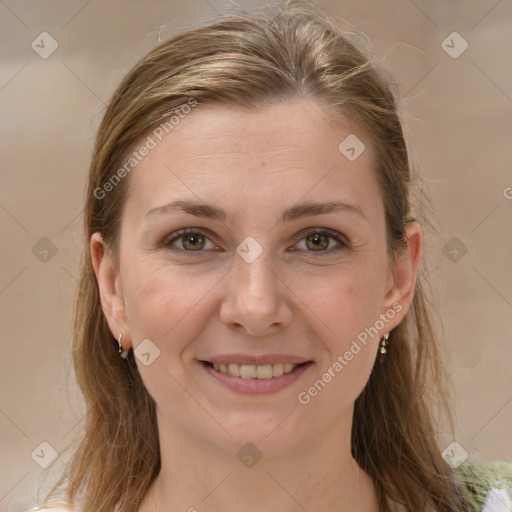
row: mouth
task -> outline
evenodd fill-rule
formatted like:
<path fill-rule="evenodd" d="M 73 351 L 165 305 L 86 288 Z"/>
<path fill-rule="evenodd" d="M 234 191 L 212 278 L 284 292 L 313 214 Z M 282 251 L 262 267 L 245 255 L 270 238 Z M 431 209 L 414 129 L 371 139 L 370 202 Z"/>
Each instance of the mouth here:
<path fill-rule="evenodd" d="M 291 386 L 303 377 L 315 363 L 311 360 L 291 354 L 277 353 L 257 354 L 226 353 L 222 354 L 211 355 L 203 360 L 196 359 L 200 365 L 214 386 L 220 385 L 230 390 L 238 393 L 255 395 L 275 393 Z"/>
<path fill-rule="evenodd" d="M 221 363 L 206 361 L 201 362 L 217 372 L 234 377 L 238 377 L 244 379 L 250 379 L 267 380 L 280 377 L 285 374 L 289 374 L 293 372 L 298 368 L 311 363 L 310 361 L 299 364 L 289 363 L 282 363 L 259 365 L 255 365 L 231 363 Z"/>

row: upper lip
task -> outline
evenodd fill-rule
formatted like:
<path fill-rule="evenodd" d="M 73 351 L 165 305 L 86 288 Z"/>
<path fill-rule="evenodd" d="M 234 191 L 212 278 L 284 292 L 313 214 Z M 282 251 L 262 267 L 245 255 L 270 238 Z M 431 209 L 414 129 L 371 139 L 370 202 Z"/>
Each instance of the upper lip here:
<path fill-rule="evenodd" d="M 238 354 L 235 353 L 231 354 L 216 355 L 203 360 L 210 363 L 227 364 L 254 365 L 257 366 L 285 363 L 296 364 L 302 364 L 310 361 L 309 359 L 286 354 L 270 354 L 260 355 Z"/>

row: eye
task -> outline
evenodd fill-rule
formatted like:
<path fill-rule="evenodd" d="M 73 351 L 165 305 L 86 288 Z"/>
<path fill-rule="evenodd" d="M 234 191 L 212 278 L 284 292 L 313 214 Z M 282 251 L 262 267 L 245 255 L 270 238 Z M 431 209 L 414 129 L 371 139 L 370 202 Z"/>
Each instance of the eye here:
<path fill-rule="evenodd" d="M 173 251 L 180 252 L 200 252 L 204 249 L 215 249 L 216 247 L 202 231 L 191 229 L 184 229 L 170 235 L 163 243 L 163 245 L 169 248 Z M 210 243 L 210 247 L 206 246 L 208 241 Z M 178 247 L 175 246 L 177 242 Z"/>
<path fill-rule="evenodd" d="M 172 234 L 163 241 L 162 245 L 170 249 L 171 251 L 181 253 L 185 252 L 192 253 L 200 253 L 206 250 L 215 250 L 219 248 L 208 238 L 204 232 L 198 229 L 189 228 L 178 231 Z M 324 229 L 320 230 L 316 229 L 306 231 L 300 234 L 306 235 L 294 247 L 302 245 L 299 249 L 311 253 L 331 253 L 340 250 L 349 246 L 349 244 L 340 233 Z"/>
<path fill-rule="evenodd" d="M 328 230 L 320 230 L 314 229 L 307 232 L 305 237 L 296 245 L 296 247 L 302 245 L 305 249 L 299 248 L 302 250 L 306 250 L 307 252 L 324 253 L 331 253 L 340 250 L 349 245 L 347 241 L 344 240 L 342 234 Z M 335 240 L 335 244 L 331 245 L 331 241 Z"/>

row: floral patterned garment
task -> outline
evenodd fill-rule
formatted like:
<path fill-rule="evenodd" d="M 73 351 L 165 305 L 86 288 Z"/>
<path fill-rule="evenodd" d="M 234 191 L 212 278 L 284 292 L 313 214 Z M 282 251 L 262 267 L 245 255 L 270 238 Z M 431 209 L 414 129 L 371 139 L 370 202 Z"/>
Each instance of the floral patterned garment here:
<path fill-rule="evenodd" d="M 469 512 L 512 512 L 512 464 L 502 461 L 497 461 L 481 463 L 473 462 L 466 460 L 459 465 L 455 470 L 456 478 L 459 484 L 463 484 L 466 497 L 471 506 Z"/>

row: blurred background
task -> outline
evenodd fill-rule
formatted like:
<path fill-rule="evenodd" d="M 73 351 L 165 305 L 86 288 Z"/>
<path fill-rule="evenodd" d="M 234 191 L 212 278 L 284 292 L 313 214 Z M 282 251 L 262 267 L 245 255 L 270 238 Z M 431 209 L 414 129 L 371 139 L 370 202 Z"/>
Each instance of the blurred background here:
<path fill-rule="evenodd" d="M 0 444 L 0 511 L 22 511 L 42 500 L 66 458 L 65 450 L 85 413 L 70 365 L 70 323 L 75 290 L 85 182 L 94 136 L 108 99 L 122 76 L 154 45 L 180 31 L 230 13 L 235 4 L 214 0 L 165 1 L 75 0 L 64 1 L 0 0 L 0 119 L 1 141 L 0 192 Z M 348 0 L 314 1 L 346 28 L 362 32 L 371 42 L 375 53 L 400 82 L 404 125 L 415 168 L 424 180 L 423 190 L 431 195 L 437 214 L 438 235 L 427 239 L 425 270 L 442 313 L 448 360 L 456 394 L 457 438 L 441 434 L 441 448 L 448 457 L 467 456 L 474 460 L 512 460 L 512 228 L 512 178 L 510 153 L 512 126 L 512 0 Z M 241 1 L 237 4 L 248 8 L 265 5 L 263 1 Z"/>

